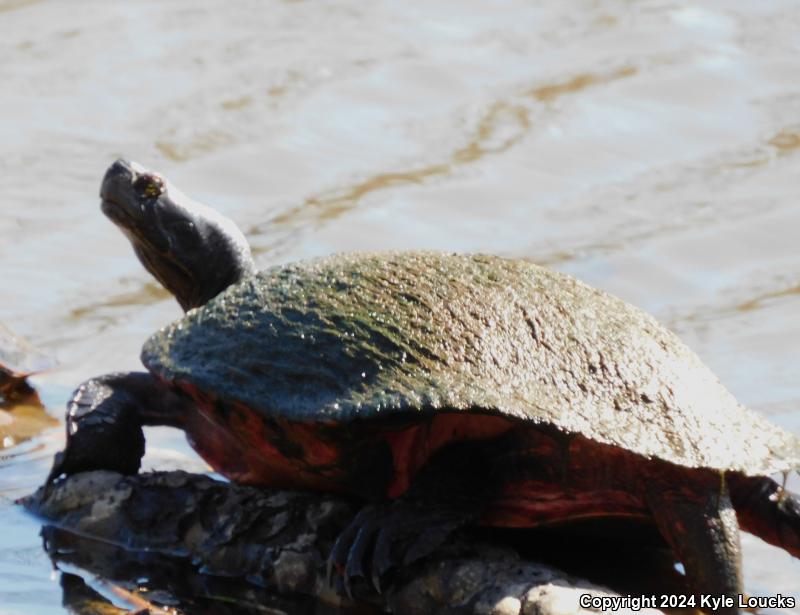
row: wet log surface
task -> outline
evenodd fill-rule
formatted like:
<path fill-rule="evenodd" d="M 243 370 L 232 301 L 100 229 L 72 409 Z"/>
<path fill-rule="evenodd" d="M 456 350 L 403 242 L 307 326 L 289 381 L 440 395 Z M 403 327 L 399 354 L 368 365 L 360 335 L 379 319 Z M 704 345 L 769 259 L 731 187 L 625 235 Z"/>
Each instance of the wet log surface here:
<path fill-rule="evenodd" d="M 163 472 L 126 477 L 110 472 L 92 472 L 69 477 L 20 501 L 27 509 L 49 523 L 43 529 L 45 548 L 59 569 L 86 571 L 134 609 L 168 607 L 173 613 L 271 613 L 308 614 L 388 612 L 405 615 L 456 613 L 533 614 L 541 615 L 592 612 L 579 606 L 580 595 L 611 596 L 617 593 L 529 556 L 519 532 L 507 543 L 500 535 L 469 531 L 456 536 L 429 559 L 390 574 L 381 595 L 365 583 L 355 583 L 352 600 L 344 599 L 326 583 L 326 558 L 338 533 L 355 514 L 357 503 L 335 496 L 260 489 L 232 484 L 185 472 Z M 669 557 L 662 549 L 646 549 L 640 544 L 609 551 L 609 544 L 600 543 L 578 557 L 577 569 L 609 571 L 622 561 L 629 568 L 618 573 L 632 585 L 614 587 L 619 592 L 634 594 L 681 591 Z M 63 574 L 64 601 L 74 612 L 97 612 L 102 597 L 83 585 L 79 576 Z M 549 554 L 571 552 L 584 540 L 556 538 Z M 539 536 L 530 541 L 541 546 L 547 542 Z M 80 605 L 94 605 L 87 611 Z"/>

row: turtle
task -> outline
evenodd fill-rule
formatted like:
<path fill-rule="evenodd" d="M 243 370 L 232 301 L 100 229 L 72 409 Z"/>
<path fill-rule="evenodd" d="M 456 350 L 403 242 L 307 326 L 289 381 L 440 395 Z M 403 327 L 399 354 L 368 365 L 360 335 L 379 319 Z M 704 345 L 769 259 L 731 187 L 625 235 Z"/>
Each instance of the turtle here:
<path fill-rule="evenodd" d="M 185 314 L 147 339 L 140 357 L 147 371 L 102 375 L 80 384 L 67 405 L 65 449 L 56 455 L 48 483 L 80 471 L 103 469 L 135 474 L 144 451 L 143 425 L 170 425 L 184 430 L 191 445 L 218 473 L 244 484 L 348 494 L 364 505 L 339 536 L 329 556 L 330 572 L 348 592 L 354 583 L 378 588 L 386 575 L 431 554 L 455 530 L 468 525 L 513 528 L 559 525 L 583 519 L 618 518 L 652 524 L 682 564 L 693 592 L 732 598 L 723 613 L 739 612 L 733 600 L 743 591 L 739 529 L 744 529 L 800 558 L 800 501 L 769 476 L 800 467 L 800 440 L 739 403 L 689 348 L 643 311 L 571 277 L 522 259 L 432 252 L 346 253 L 256 270 L 245 236 L 230 219 L 182 194 L 162 176 L 130 161 L 116 160 L 105 173 L 100 190 L 103 212 L 127 235 L 140 262 L 177 300 Z"/>
<path fill-rule="evenodd" d="M 53 358 L 36 348 L 24 339 L 18 336 L 0 322 L 0 401 L 15 402 L 24 397 L 36 394 L 26 379 L 30 376 L 51 369 L 56 366 L 56 362 Z"/>

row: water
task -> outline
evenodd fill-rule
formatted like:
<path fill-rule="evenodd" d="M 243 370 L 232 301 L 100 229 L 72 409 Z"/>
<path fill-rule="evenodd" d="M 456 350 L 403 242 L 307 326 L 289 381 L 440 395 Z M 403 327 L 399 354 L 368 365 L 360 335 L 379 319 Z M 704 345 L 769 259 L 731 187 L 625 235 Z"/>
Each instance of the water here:
<path fill-rule="evenodd" d="M 800 388 L 797 370 L 800 253 L 797 249 L 800 142 L 800 55 L 796 53 L 800 10 L 794 2 L 567 1 L 546 3 L 467 1 L 410 3 L 338 1 L 324 3 L 252 0 L 221 6 L 208 0 L 114 3 L 85 0 L 0 0 L 0 280 L 0 320 L 58 357 L 63 367 L 34 379 L 50 412 L 59 418 L 70 390 L 86 377 L 113 370 L 138 369 L 138 348 L 149 332 L 181 314 L 177 305 L 145 275 L 123 237 L 99 213 L 97 191 L 102 172 L 120 154 L 162 171 L 188 193 L 233 217 L 251 238 L 260 266 L 345 250 L 429 248 L 527 257 L 573 274 L 650 311 L 691 345 L 741 401 L 800 434 Z M 39 545 L 38 525 L 9 502 L 40 484 L 64 438 L 60 429 L 50 429 L 34 440 L 5 450 L 0 472 L 0 613 L 61 613 L 61 590 Z M 750 594 L 798 593 L 800 565 L 782 552 L 745 538 L 745 576 Z M 177 433 L 163 428 L 149 433 L 148 467 L 204 468 Z"/>

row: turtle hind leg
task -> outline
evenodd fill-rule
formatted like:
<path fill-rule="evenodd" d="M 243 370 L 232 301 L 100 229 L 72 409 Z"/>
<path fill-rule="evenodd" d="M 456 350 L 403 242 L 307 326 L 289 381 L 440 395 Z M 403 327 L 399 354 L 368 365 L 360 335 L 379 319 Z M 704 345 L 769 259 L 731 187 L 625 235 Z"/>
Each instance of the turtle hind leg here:
<path fill-rule="evenodd" d="M 757 536 L 766 542 L 783 549 L 795 557 L 800 558 L 800 501 L 775 481 L 767 477 L 748 477 L 734 473 L 729 480 L 732 500 L 741 525 L 744 530 Z"/>
<path fill-rule="evenodd" d="M 338 587 L 350 595 L 353 582 L 360 578 L 368 580 L 379 592 L 382 578 L 393 570 L 403 568 L 430 555 L 455 531 L 478 520 L 489 504 L 496 488 L 490 455 L 485 448 L 494 444 L 478 442 L 460 442 L 448 445 L 434 455 L 414 478 L 410 488 L 402 495 L 392 500 L 366 505 L 337 538 L 328 560 L 328 575 L 329 581 L 335 571 L 339 580 Z"/>
<path fill-rule="evenodd" d="M 110 470 L 125 474 L 134 474 L 138 472 L 145 448 L 142 425 L 180 425 L 181 407 L 186 403 L 165 385 L 147 373 L 132 372 L 110 374 L 88 380 L 76 389 L 67 405 L 66 422 L 67 442 L 64 450 L 56 455 L 47 483 L 51 482 L 62 475 L 94 470 Z"/>
<path fill-rule="evenodd" d="M 338 578 L 338 588 L 352 598 L 352 584 L 359 579 L 368 580 L 377 591 L 381 592 L 382 579 L 391 571 L 405 567 L 433 553 L 454 531 L 474 520 L 471 515 L 445 508 L 427 508 L 401 498 L 391 503 L 365 506 L 338 537 L 332 549 L 328 562 L 328 578 L 330 583 L 336 571 Z"/>
<path fill-rule="evenodd" d="M 735 512 L 723 476 L 711 474 L 710 480 L 699 480 L 694 476 L 674 476 L 670 484 L 654 479 L 647 485 L 646 498 L 659 530 L 670 545 L 684 568 L 688 583 L 695 593 L 698 608 L 712 608 L 700 602 L 702 596 L 724 596 L 733 600 L 733 606 L 718 608 L 713 613 L 730 615 L 738 614 L 738 597 L 743 591 L 739 529 Z"/>

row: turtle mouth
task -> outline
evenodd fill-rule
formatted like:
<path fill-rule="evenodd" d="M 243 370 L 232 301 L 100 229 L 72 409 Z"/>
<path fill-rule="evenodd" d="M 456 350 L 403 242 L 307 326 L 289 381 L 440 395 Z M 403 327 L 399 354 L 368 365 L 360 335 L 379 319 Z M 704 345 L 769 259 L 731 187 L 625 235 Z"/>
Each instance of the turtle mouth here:
<path fill-rule="evenodd" d="M 140 221 L 141 208 L 134 190 L 133 185 L 136 178 L 136 174 L 132 163 L 122 159 L 118 159 L 109 167 L 104 176 L 100 187 L 101 207 L 104 214 L 116 223 L 129 227 Z"/>
<path fill-rule="evenodd" d="M 139 221 L 131 215 L 126 205 L 110 198 L 102 198 L 101 203 L 101 210 L 110 220 L 119 226 L 133 230 Z"/>

